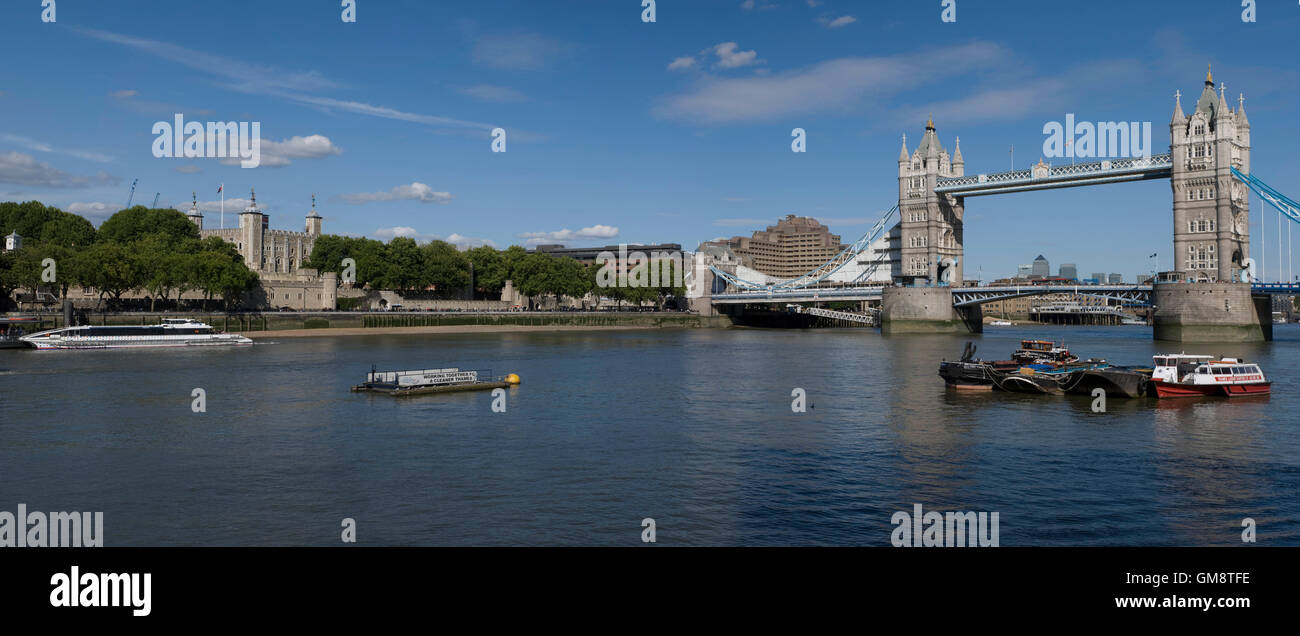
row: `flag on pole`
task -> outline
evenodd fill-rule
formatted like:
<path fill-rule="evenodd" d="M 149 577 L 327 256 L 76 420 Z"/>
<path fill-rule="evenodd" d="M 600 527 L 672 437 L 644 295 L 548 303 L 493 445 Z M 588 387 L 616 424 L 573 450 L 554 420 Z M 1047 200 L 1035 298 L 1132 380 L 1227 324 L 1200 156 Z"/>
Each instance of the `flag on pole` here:
<path fill-rule="evenodd" d="M 219 188 L 218 187 L 217 193 L 221 193 L 223 189 L 224 185 L 223 183 Z"/>

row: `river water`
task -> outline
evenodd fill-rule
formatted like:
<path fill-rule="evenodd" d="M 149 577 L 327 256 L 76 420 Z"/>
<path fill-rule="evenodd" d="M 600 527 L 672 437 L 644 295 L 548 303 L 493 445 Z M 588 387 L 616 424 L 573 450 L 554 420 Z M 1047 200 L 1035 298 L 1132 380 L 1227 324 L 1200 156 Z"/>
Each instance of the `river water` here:
<path fill-rule="evenodd" d="M 1154 343 L 1145 327 L 995 327 L 978 336 L 883 336 L 871 330 L 681 330 L 284 338 L 233 349 L 129 351 L 0 351 L 0 510 L 103 511 L 105 545 L 339 545 L 342 519 L 353 518 L 361 545 L 640 545 L 643 518 L 654 518 L 657 543 L 665 545 L 889 545 L 895 511 L 998 511 L 1000 545 L 1241 545 L 1242 519 L 1254 519 L 1261 545 L 1300 545 L 1300 328 L 1279 325 L 1272 344 L 1204 346 Z M 1123 364 L 1149 364 L 1152 353 L 1178 350 L 1240 356 L 1259 362 L 1275 382 L 1269 399 L 1109 400 L 1105 413 L 1093 413 L 1091 397 L 950 393 L 936 374 L 941 357 L 957 358 L 966 340 L 975 340 L 983 358 L 1004 358 L 1026 337 L 1065 340 L 1075 353 Z M 523 383 L 507 391 L 505 413 L 493 413 L 490 392 L 399 399 L 348 392 L 372 365 L 388 370 L 454 366 L 520 374 Z M 792 390 L 807 393 L 807 412 L 793 413 Z M 193 413 L 194 389 L 204 389 L 206 412 Z"/>

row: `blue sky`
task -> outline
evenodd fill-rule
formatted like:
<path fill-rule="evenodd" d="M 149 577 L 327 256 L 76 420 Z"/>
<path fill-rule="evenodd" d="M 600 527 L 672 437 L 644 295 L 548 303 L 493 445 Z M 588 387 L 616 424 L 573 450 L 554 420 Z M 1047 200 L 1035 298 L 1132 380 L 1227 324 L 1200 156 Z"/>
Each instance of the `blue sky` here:
<path fill-rule="evenodd" d="M 1293 196 L 1300 192 L 1300 72 L 1295 67 L 1300 7 L 1288 0 L 1261 0 L 1256 24 L 1242 23 L 1240 1 L 1072 2 L 957 0 L 957 23 L 940 22 L 941 1 L 752 0 L 658 0 L 656 23 L 642 23 L 640 0 L 471 1 L 357 0 L 357 22 L 343 23 L 339 1 L 57 0 L 57 23 L 42 23 L 40 0 L 4 0 L 0 13 L 0 200 L 37 199 L 99 220 L 125 204 L 132 179 L 140 179 L 135 201 L 188 208 L 192 190 L 210 211 L 219 183 L 226 183 L 228 226 L 253 185 L 275 228 L 300 229 L 314 192 L 328 232 L 387 238 L 397 235 L 497 244 L 677 242 L 691 250 L 702 240 L 751 232 L 789 213 L 819 217 L 849 243 L 897 199 L 896 162 L 903 133 L 914 149 L 930 113 L 948 150 L 959 135 L 968 173 L 1006 170 L 1014 143 L 1016 167 L 1026 168 L 1041 155 L 1044 123 L 1074 112 L 1080 121 L 1151 121 L 1156 152 L 1166 150 L 1175 89 L 1191 109 L 1209 63 L 1233 99 L 1243 91 L 1253 129 L 1253 173 Z M 1154 251 L 1168 269 L 1173 229 L 1167 180 L 969 199 L 966 220 L 966 270 L 990 280 L 1043 253 L 1052 263 L 1077 262 L 1080 272 L 1149 272 Z M 213 159 L 154 158 L 152 126 L 180 112 L 190 121 L 261 121 L 264 165 L 248 170 Z M 1252 235 L 1266 222 L 1266 268 L 1276 268 L 1276 213 L 1252 197 Z M 790 131 L 799 126 L 808 132 L 808 153 L 791 153 Z M 491 128 L 507 130 L 507 153 L 491 153 Z"/>

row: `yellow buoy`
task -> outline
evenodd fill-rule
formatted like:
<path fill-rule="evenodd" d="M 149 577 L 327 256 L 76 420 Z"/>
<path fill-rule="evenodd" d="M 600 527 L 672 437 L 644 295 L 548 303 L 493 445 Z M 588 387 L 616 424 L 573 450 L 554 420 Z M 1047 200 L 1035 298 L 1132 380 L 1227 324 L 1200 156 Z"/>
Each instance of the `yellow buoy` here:
<path fill-rule="evenodd" d="M 505 377 L 504 381 L 512 385 L 518 385 L 521 381 L 520 377 L 516 374 L 511 373 Z"/>

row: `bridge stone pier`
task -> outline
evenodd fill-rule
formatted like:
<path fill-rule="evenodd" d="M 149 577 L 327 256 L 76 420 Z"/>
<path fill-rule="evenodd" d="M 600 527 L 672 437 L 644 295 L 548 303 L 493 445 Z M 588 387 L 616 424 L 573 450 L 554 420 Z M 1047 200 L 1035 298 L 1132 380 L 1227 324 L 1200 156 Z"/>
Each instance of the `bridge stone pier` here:
<path fill-rule="evenodd" d="M 926 334 L 941 333 L 982 332 L 982 311 L 979 305 L 964 307 L 953 307 L 952 287 L 887 287 L 882 290 L 881 321 L 882 334 Z"/>
<path fill-rule="evenodd" d="M 1268 296 L 1252 297 L 1250 284 L 1244 283 L 1195 282 L 1163 282 L 1153 285 L 1153 339 L 1194 343 L 1228 343 L 1259 342 L 1272 339 L 1272 325 L 1271 306 Z"/>

